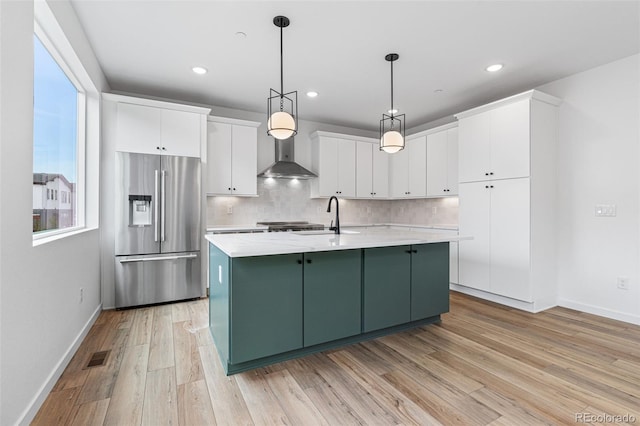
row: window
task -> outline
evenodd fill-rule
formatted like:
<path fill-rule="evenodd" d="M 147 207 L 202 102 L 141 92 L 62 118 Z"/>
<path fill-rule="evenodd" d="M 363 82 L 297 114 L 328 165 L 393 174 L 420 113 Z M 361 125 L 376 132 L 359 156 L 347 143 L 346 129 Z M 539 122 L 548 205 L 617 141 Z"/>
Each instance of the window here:
<path fill-rule="evenodd" d="M 33 230 L 34 236 L 49 235 L 54 231 L 63 232 L 80 227 L 84 225 L 83 208 L 77 204 L 84 202 L 83 194 L 74 194 L 77 188 L 83 188 L 84 164 L 84 136 L 85 98 L 83 89 L 51 42 L 46 37 L 36 24 L 34 38 L 34 111 L 33 134 Z M 70 203 L 65 203 L 66 197 L 59 204 L 58 191 L 63 193 L 62 188 L 68 189 L 71 194 L 69 198 Z M 40 202 L 45 194 L 37 186 L 44 187 L 52 186 L 59 189 L 46 188 L 47 199 L 55 203 Z"/>

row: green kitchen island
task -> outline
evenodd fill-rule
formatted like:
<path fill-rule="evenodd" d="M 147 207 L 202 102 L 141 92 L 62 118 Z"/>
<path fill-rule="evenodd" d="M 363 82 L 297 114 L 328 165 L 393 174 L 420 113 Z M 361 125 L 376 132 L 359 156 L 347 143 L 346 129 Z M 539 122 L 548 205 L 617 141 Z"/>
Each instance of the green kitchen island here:
<path fill-rule="evenodd" d="M 369 339 L 441 320 L 439 315 L 449 310 L 449 241 L 459 241 L 461 237 L 425 232 L 385 228 L 364 229 L 358 232 L 345 230 L 342 234 L 315 232 L 297 232 L 207 235 L 209 243 L 209 287 L 210 309 L 209 326 L 226 373 L 232 374 L 324 350 Z"/>

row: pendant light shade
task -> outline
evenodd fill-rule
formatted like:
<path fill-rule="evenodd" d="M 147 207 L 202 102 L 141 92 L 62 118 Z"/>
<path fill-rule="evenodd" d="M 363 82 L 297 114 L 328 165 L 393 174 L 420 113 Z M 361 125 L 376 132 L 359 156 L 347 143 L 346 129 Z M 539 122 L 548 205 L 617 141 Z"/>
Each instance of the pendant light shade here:
<path fill-rule="evenodd" d="M 391 65 L 391 102 L 390 115 L 382 113 L 382 118 L 380 121 L 380 150 L 390 153 L 395 153 L 401 151 L 405 146 L 405 114 L 395 115 L 393 111 L 395 111 L 393 104 L 393 62 L 399 58 L 399 55 L 395 53 L 391 53 L 385 56 L 385 60 L 389 61 Z"/>
<path fill-rule="evenodd" d="M 267 133 L 274 138 L 281 140 L 287 139 L 293 136 L 297 133 L 298 126 L 297 117 L 297 91 L 284 93 L 283 84 L 283 28 L 287 27 L 290 23 L 289 18 L 282 16 L 276 16 L 273 20 L 274 25 L 280 28 L 280 84 L 281 82 L 280 91 L 270 89 L 270 95 L 268 99 L 267 119 Z"/>

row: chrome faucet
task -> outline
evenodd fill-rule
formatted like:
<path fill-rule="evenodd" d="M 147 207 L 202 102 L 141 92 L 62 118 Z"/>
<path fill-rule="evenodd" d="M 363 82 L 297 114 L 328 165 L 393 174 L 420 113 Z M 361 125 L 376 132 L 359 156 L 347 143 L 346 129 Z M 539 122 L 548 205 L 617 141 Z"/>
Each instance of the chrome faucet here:
<path fill-rule="evenodd" d="M 335 222 L 335 226 L 333 226 L 333 220 L 331 223 L 329 230 L 331 230 L 335 231 L 335 234 L 340 234 L 339 210 L 339 202 L 337 197 L 335 196 L 331 196 L 329 200 L 329 203 L 327 208 L 327 212 L 331 212 L 331 204 L 334 199 L 335 199 L 336 203 L 336 211 Z"/>

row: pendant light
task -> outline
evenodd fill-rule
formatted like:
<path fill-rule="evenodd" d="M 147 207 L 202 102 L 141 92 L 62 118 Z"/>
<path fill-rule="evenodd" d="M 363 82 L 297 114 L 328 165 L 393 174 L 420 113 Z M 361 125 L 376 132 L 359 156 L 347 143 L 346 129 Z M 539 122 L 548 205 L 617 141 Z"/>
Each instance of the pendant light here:
<path fill-rule="evenodd" d="M 393 105 L 393 62 L 399 58 L 399 55 L 395 53 L 390 53 L 385 56 L 385 60 L 391 63 L 391 107 L 389 110 L 389 115 L 383 113 L 380 122 L 380 150 L 390 153 L 396 153 L 405 148 L 405 114 L 395 115 L 396 111 Z"/>
<path fill-rule="evenodd" d="M 276 16 L 273 20 L 274 25 L 280 28 L 280 66 L 281 70 L 280 81 L 280 92 L 270 88 L 270 95 L 268 99 L 268 109 L 267 114 L 268 118 L 267 125 L 267 133 L 274 138 L 281 140 L 287 139 L 293 136 L 297 133 L 298 126 L 297 117 L 297 91 L 284 93 L 283 84 L 283 29 L 290 24 L 290 20 L 284 16 Z"/>

